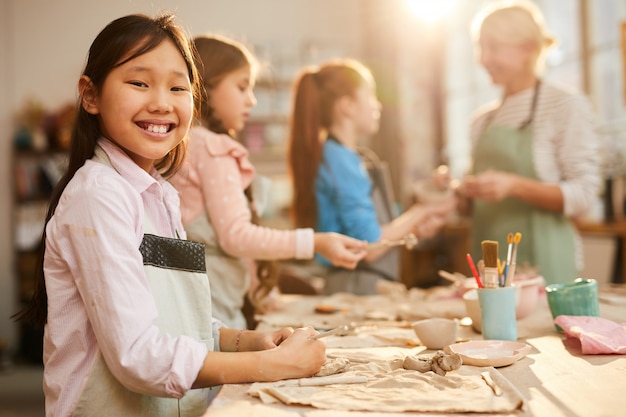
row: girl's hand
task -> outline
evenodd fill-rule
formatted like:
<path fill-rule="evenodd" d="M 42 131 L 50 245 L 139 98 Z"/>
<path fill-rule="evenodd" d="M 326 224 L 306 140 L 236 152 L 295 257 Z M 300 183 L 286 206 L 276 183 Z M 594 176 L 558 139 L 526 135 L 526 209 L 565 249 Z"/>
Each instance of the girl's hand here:
<path fill-rule="evenodd" d="M 280 343 L 278 347 L 260 353 L 262 357 L 260 360 L 260 373 L 266 377 L 268 381 L 273 381 L 283 379 L 310 377 L 317 373 L 320 370 L 326 359 L 326 344 L 321 340 L 313 340 L 308 338 L 317 333 L 312 327 L 306 327 L 297 329 Z"/>
<path fill-rule="evenodd" d="M 286 327 L 277 331 L 271 332 L 247 331 L 243 332 L 240 339 L 240 351 L 258 351 L 272 349 L 277 347 L 291 335 L 294 333 L 294 329 L 290 327 Z"/>
<path fill-rule="evenodd" d="M 480 199 L 491 202 L 498 202 L 504 199 L 510 195 L 516 179 L 516 175 L 500 171 L 488 170 L 471 177 L 465 179 L 462 186 L 464 192 L 468 197 Z"/>
<path fill-rule="evenodd" d="M 311 327 L 295 329 L 286 328 L 273 332 L 261 332 L 249 330 L 239 331 L 235 329 L 224 328 L 220 329 L 221 338 L 220 342 L 221 352 L 208 352 L 202 367 L 192 386 L 198 388 L 233 383 L 258 382 L 266 382 L 284 379 L 311 377 L 320 370 L 326 359 L 326 345 L 324 341 L 311 339 L 309 337 L 318 333 Z M 239 342 L 235 341 L 239 335 Z"/>
<path fill-rule="evenodd" d="M 367 242 L 359 240 L 343 235 L 336 233 L 315 233 L 315 240 L 314 245 L 315 251 L 326 258 L 335 266 L 351 269 L 355 268 L 359 261 L 363 259 L 367 253 L 366 249 Z"/>

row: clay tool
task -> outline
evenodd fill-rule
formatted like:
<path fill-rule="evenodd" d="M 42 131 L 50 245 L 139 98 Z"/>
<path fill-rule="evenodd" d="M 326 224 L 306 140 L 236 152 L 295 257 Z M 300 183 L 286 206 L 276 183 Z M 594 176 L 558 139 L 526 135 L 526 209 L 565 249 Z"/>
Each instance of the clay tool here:
<path fill-rule="evenodd" d="M 498 396 L 502 395 L 502 390 L 493 380 L 489 372 L 485 371 L 487 372 L 482 372 L 481 375 L 482 378 L 485 382 L 493 391 L 496 396 Z"/>
<path fill-rule="evenodd" d="M 319 333 L 315 335 L 309 337 L 309 339 L 313 339 L 314 340 L 329 336 L 335 335 L 338 336 L 342 336 L 347 335 L 350 329 L 348 325 L 342 325 L 331 330 L 324 332 Z"/>
<path fill-rule="evenodd" d="M 485 288 L 499 288 L 499 282 L 497 265 L 498 257 L 498 242 L 491 240 L 483 240 L 481 243 L 484 265 L 485 265 L 484 272 L 484 284 Z"/>
<path fill-rule="evenodd" d="M 405 246 L 409 250 L 413 249 L 418 243 L 418 238 L 412 233 L 408 233 L 404 238 L 397 240 L 388 240 L 384 239 L 377 242 L 369 243 L 367 246 L 367 250 L 376 249 L 385 246 L 389 247 L 398 246 Z"/>
<path fill-rule="evenodd" d="M 483 288 L 483 285 L 476 269 L 476 267 L 470 253 L 467 253 L 466 256 L 467 261 L 470 267 L 470 268 L 479 288 Z"/>
<path fill-rule="evenodd" d="M 438 275 L 443 278 L 449 281 L 454 283 L 456 286 L 460 286 L 463 284 L 464 278 L 465 277 L 460 277 L 454 274 L 444 270 L 438 270 Z"/>
<path fill-rule="evenodd" d="M 505 285 L 507 286 L 511 285 L 514 279 L 516 266 L 517 248 L 522 236 L 520 232 L 516 232 L 513 239 L 513 246 L 512 250 L 511 261 L 505 277 Z"/>

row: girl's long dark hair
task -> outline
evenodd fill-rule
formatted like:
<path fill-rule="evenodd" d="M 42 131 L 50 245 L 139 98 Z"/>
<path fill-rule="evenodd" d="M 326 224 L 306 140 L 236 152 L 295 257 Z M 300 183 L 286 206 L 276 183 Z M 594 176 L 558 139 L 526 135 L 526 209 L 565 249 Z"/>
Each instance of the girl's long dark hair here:
<path fill-rule="evenodd" d="M 315 227 L 317 220 L 317 206 L 315 194 L 315 181 L 322 158 L 322 147 L 333 121 L 333 110 L 336 102 L 341 98 L 347 96 L 354 96 L 360 87 L 373 82 L 371 72 L 360 62 L 350 59 L 328 61 L 317 67 L 306 68 L 300 72 L 294 85 L 293 107 L 291 117 L 288 157 L 289 169 L 293 191 L 291 214 L 296 227 Z"/>
<path fill-rule="evenodd" d="M 233 40 L 215 35 L 202 35 L 194 38 L 194 45 L 198 53 L 199 60 L 196 64 L 199 70 L 204 88 L 200 113 L 200 123 L 208 129 L 216 133 L 227 134 L 237 140 L 236 132 L 229 132 L 218 117 L 210 103 L 211 91 L 231 72 L 244 68 L 250 68 L 253 79 L 256 75 L 259 64 L 257 60 L 245 46 Z M 262 301 L 278 283 L 278 265 L 276 261 L 256 260 L 259 285 L 254 292 L 251 302 L 255 307 L 259 308 Z M 254 202 L 252 185 L 243 190 L 250 207 L 252 224 L 259 224 L 259 217 Z"/>
<path fill-rule="evenodd" d="M 199 92 L 199 78 L 194 63 L 196 53 L 183 30 L 174 23 L 174 16 L 170 14 L 162 14 L 154 18 L 139 14 L 135 14 L 119 18 L 111 22 L 97 35 L 90 48 L 83 74 L 89 78 L 95 89 L 99 94 L 108 74 L 117 67 L 152 50 L 164 41 L 169 40 L 175 44 L 185 61 L 195 98 L 194 102 L 197 107 Z M 54 189 L 51 196 L 45 223 L 46 225 L 53 215 L 63 192 L 75 174 L 94 154 L 97 142 L 101 134 L 97 117 L 87 112 L 82 106 L 82 97 L 78 97 L 77 106 L 77 117 L 72 131 L 68 166 L 67 170 Z M 47 320 L 47 296 L 43 269 L 46 235 L 44 226 L 40 247 L 35 290 L 30 302 L 24 309 L 13 316 L 17 320 L 26 320 L 31 322 L 37 327 L 43 326 Z M 184 140 L 154 165 L 166 179 L 178 170 L 184 159 L 186 150 L 186 140 Z"/>

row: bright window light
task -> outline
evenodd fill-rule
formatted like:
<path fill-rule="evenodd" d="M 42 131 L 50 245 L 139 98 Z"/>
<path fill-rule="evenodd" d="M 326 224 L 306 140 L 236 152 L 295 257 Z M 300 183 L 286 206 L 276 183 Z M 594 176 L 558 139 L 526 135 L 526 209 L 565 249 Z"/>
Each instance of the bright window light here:
<path fill-rule="evenodd" d="M 435 21 L 440 19 L 454 8 L 458 0 L 406 0 L 409 7 L 418 18 L 429 21 Z"/>

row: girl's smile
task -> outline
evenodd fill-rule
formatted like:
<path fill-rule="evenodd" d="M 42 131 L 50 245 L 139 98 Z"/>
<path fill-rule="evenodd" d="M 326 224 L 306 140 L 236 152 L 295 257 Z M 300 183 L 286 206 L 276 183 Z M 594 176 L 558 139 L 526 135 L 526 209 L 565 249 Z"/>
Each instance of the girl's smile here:
<path fill-rule="evenodd" d="M 158 122 L 137 122 L 138 126 L 148 132 L 162 135 L 167 133 L 173 128 L 174 124 L 167 123 L 165 124 Z"/>

